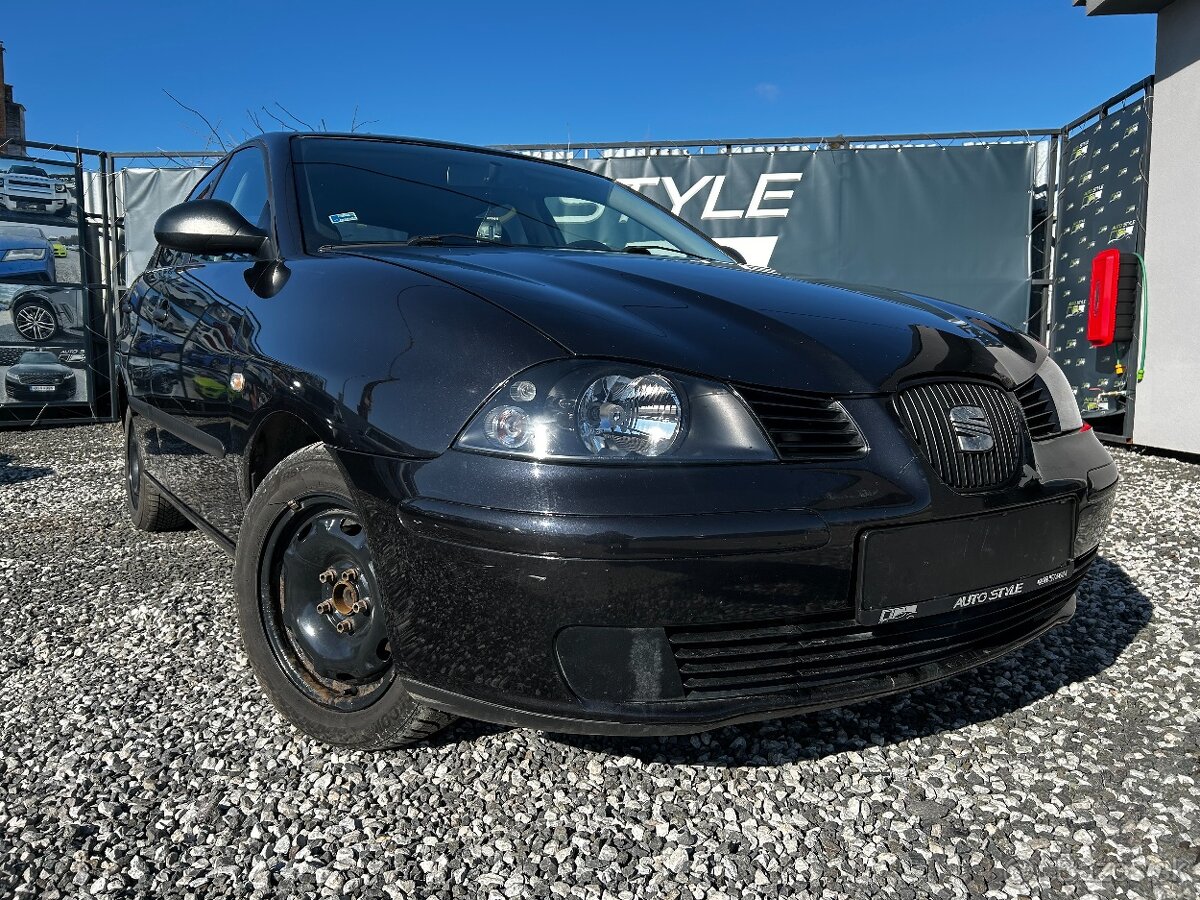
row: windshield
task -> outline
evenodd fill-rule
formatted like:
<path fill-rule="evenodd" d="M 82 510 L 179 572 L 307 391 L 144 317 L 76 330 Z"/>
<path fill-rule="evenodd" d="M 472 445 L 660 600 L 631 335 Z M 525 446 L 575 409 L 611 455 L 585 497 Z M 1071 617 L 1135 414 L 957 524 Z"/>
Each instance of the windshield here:
<path fill-rule="evenodd" d="M 13 165 L 9 170 L 10 174 L 18 174 L 31 176 L 48 177 L 44 169 L 31 166 L 19 165 Z"/>
<path fill-rule="evenodd" d="M 730 261 L 716 245 L 684 223 L 631 190 L 592 173 L 515 157 L 465 150 L 368 139 L 301 138 L 293 142 L 300 213 L 307 249 L 362 243 L 384 243 L 498 245 L 671 255 L 692 255 L 714 260 Z"/>
<path fill-rule="evenodd" d="M 19 363 L 25 364 L 58 364 L 58 358 L 52 353 L 41 351 L 27 351 L 20 356 Z"/>
<path fill-rule="evenodd" d="M 19 238 L 25 238 L 35 240 L 46 240 L 45 234 L 39 228 L 27 226 L 0 225 L 0 235 L 4 235 Z"/>

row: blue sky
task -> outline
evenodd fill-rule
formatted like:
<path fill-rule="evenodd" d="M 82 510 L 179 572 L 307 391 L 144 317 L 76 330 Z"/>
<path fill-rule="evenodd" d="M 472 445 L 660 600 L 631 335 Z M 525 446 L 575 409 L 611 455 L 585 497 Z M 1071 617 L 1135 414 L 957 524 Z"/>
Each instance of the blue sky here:
<path fill-rule="evenodd" d="M 204 126 L 165 96 L 164 89 L 206 114 L 235 143 L 252 129 L 248 108 L 269 128 L 274 126 L 262 107 L 286 119 L 276 102 L 313 125 L 348 131 L 355 111 L 368 130 L 483 143 L 637 140 L 948 131 L 1060 126 L 1153 70 L 1153 15 L 1089 19 L 1068 0 L 937 0 L 761 3 L 753 2 L 626 3 L 402 2 L 209 2 L 184 13 L 172 2 L 103 4 L 50 0 L 7 5 L 0 22 L 8 79 L 27 110 L 27 137 L 106 149 L 188 149 L 205 145 Z"/>

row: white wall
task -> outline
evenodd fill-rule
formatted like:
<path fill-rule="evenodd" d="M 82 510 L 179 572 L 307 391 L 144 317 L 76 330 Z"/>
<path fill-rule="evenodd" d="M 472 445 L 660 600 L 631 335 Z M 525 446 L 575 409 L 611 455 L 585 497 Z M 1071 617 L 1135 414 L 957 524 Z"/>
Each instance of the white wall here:
<path fill-rule="evenodd" d="M 1133 439 L 1136 444 L 1200 454 L 1200 0 L 1175 0 L 1159 13 L 1150 157 L 1146 254 L 1149 294 L 1146 378 L 1137 388 Z"/>

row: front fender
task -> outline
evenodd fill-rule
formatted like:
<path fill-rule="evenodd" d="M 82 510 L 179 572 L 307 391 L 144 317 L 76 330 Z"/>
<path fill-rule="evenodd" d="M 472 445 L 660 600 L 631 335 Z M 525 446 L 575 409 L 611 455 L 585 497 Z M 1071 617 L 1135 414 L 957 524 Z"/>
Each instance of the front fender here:
<path fill-rule="evenodd" d="M 252 307 L 258 326 L 247 342 L 244 369 L 246 383 L 234 414 L 248 424 L 248 432 L 274 412 L 288 412 L 304 422 L 327 443 L 341 449 L 419 458 L 435 456 L 446 450 L 480 404 L 506 379 L 535 363 L 564 356 L 564 349 L 513 315 L 468 292 L 419 274 L 366 259 L 298 260 L 285 288 L 275 298 L 258 300 Z"/>

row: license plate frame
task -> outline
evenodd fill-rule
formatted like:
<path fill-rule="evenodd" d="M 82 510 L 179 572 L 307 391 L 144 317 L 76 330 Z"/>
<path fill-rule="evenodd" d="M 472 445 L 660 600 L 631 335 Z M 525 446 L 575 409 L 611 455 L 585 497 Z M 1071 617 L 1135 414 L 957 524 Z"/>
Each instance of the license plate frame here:
<path fill-rule="evenodd" d="M 1003 509 L 974 516 L 864 531 L 860 539 L 855 618 L 860 624 L 872 625 L 958 611 L 1012 599 L 1068 579 L 1075 569 L 1071 553 L 1076 519 L 1074 497 Z M 930 548 L 940 548 L 941 554 L 930 554 Z"/>

